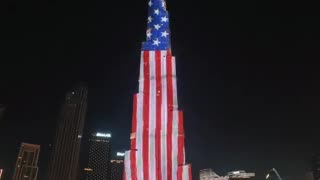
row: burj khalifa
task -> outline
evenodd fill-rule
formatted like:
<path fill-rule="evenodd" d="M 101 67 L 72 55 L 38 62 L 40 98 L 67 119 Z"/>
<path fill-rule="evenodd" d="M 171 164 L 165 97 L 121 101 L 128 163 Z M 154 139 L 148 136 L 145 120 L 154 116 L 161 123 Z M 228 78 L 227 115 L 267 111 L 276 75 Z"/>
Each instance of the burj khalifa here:
<path fill-rule="evenodd" d="M 186 163 L 185 154 L 184 132 L 183 121 L 183 113 L 178 107 L 177 89 L 176 64 L 175 57 L 171 54 L 169 16 L 166 6 L 165 0 L 150 0 L 148 3 L 148 21 L 146 35 L 146 41 L 142 43 L 140 68 L 139 87 L 138 93 L 134 95 L 132 123 L 131 144 L 130 150 L 125 153 L 125 163 L 124 180 L 192 180 L 191 169 L 191 165 Z"/>

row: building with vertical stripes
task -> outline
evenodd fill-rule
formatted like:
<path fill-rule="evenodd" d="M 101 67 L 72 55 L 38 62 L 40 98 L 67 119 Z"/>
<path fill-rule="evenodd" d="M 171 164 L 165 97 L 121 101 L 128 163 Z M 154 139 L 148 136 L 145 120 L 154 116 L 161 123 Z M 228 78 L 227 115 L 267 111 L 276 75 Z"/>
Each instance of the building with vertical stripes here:
<path fill-rule="evenodd" d="M 146 35 L 146 41 L 142 43 L 140 65 L 139 90 L 134 96 L 133 109 L 131 141 L 131 149 L 125 153 L 125 180 L 191 180 L 191 165 L 186 163 L 185 154 L 183 119 L 183 113 L 178 107 L 176 60 L 171 51 L 170 39 L 169 14 L 166 8 L 166 4 L 165 0 L 150 0 L 148 3 L 148 19 Z"/>
<path fill-rule="evenodd" d="M 38 164 L 40 149 L 40 145 L 30 144 L 26 143 L 22 143 L 20 147 L 19 153 L 17 159 L 13 176 L 12 180 L 36 180 L 38 173 Z"/>
<path fill-rule="evenodd" d="M 84 84 L 80 84 L 71 91 L 66 94 L 65 101 L 62 107 L 61 113 L 56 132 L 56 136 L 53 145 L 51 157 L 49 165 L 48 180 L 78 180 L 77 178 L 79 171 L 79 158 L 81 141 L 83 134 L 83 129 L 86 116 L 87 106 L 87 88 Z"/>

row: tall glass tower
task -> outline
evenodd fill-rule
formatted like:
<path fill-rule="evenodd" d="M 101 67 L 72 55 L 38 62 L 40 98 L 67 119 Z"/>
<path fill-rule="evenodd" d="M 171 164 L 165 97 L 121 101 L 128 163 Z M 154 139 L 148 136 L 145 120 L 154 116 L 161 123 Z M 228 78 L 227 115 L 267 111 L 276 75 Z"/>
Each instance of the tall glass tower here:
<path fill-rule="evenodd" d="M 80 146 L 83 133 L 83 129 L 86 116 L 87 106 L 87 88 L 84 84 L 80 84 L 71 91 L 67 93 L 65 98 L 65 102 L 62 107 L 61 113 L 58 125 L 56 132 L 56 136 L 49 165 L 48 180 L 78 180 L 77 178 L 79 170 L 79 162 Z"/>

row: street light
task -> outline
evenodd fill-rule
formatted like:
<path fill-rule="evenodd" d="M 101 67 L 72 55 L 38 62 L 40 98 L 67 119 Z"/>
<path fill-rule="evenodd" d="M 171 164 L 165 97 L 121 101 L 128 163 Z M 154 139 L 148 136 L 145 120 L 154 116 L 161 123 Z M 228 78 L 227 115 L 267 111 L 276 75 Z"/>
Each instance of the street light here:
<path fill-rule="evenodd" d="M 272 173 L 273 171 L 276 175 L 278 179 L 278 180 L 282 180 L 281 176 L 279 174 L 275 168 L 271 169 L 270 173 L 269 172 L 266 176 L 266 178 L 267 180 L 270 176 L 271 171 Z"/>

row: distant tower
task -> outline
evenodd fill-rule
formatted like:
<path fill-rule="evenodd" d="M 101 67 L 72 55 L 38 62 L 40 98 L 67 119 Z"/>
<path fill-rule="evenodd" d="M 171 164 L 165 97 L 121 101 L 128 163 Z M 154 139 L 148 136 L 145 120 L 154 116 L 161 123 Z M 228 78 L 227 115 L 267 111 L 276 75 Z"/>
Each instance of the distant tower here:
<path fill-rule="evenodd" d="M 123 180 L 124 163 L 124 162 L 123 158 L 125 154 L 124 153 L 118 152 L 117 155 L 117 159 L 115 160 L 111 160 L 111 180 Z"/>
<path fill-rule="evenodd" d="M 22 143 L 20 147 L 20 149 L 16 163 L 15 169 L 14 171 L 13 180 L 36 180 L 38 171 L 38 162 L 40 150 L 40 145 L 36 145 L 32 144 Z"/>
<path fill-rule="evenodd" d="M 124 162 L 123 160 L 111 160 L 111 180 L 123 180 L 123 176 Z"/>
<path fill-rule="evenodd" d="M 97 132 L 92 134 L 89 141 L 89 153 L 88 166 L 85 170 L 87 171 L 87 176 L 86 180 L 110 180 L 111 166 L 110 162 L 111 158 L 111 134 L 109 133 L 105 133 Z"/>
<path fill-rule="evenodd" d="M 56 136 L 49 165 L 48 180 L 77 180 L 77 176 L 79 168 L 79 162 L 80 146 L 83 133 L 83 129 L 86 115 L 87 107 L 87 89 L 85 85 L 78 85 L 72 91 L 67 93 L 64 104 L 62 108 L 61 114 L 56 132 Z"/>
<path fill-rule="evenodd" d="M 315 155 L 314 154 L 313 163 L 313 174 L 314 180 L 320 180 L 320 153 L 319 153 Z"/>

